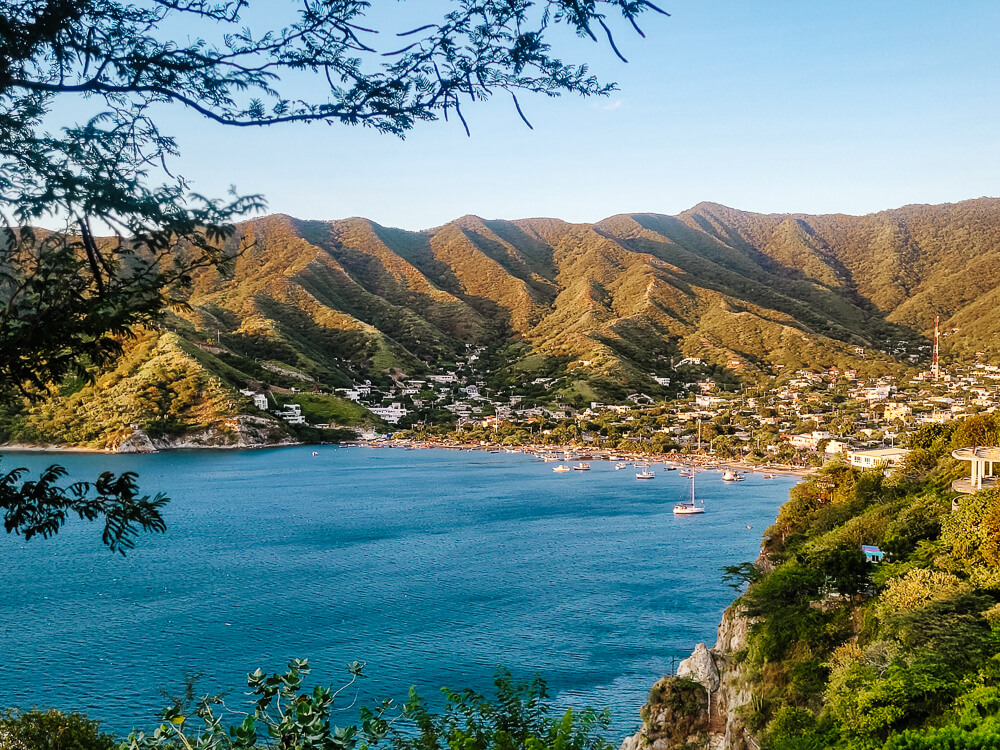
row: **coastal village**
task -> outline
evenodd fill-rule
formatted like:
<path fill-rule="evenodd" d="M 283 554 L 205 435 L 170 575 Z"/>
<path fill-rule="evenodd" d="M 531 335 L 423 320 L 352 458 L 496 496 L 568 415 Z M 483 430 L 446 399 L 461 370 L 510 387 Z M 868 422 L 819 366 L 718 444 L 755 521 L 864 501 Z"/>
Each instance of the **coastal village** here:
<path fill-rule="evenodd" d="M 916 428 L 997 410 L 1000 390 L 1000 366 L 978 361 L 969 364 L 951 363 L 945 368 L 934 361 L 928 370 L 913 369 L 903 375 L 865 379 L 855 370 L 832 367 L 776 373 L 765 384 L 736 386 L 713 379 L 710 367 L 697 358 L 686 358 L 673 365 L 678 375 L 673 398 L 633 392 L 621 403 L 592 402 L 583 408 L 545 398 L 559 383 L 558 378 L 538 378 L 502 389 L 491 389 L 479 363 L 484 348 L 470 348 L 465 359 L 452 370 L 415 379 L 401 379 L 381 388 L 367 381 L 330 393 L 362 406 L 385 426 L 360 434 L 363 440 L 414 440 L 484 446 L 558 445 L 596 451 L 707 455 L 728 461 L 806 469 L 837 455 L 856 467 L 899 466 L 908 452 L 908 437 Z M 332 429 L 337 425 L 310 421 L 292 388 L 276 399 L 274 392 L 242 390 L 259 410 L 270 412 L 290 425 Z M 649 376 L 660 387 L 671 388 L 671 377 Z"/>

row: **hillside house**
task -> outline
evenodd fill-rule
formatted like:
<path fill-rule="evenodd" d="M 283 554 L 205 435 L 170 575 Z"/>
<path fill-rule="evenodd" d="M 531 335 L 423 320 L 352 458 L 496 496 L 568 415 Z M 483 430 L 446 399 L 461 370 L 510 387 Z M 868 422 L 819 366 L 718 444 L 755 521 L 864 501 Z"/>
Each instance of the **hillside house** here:
<path fill-rule="evenodd" d="M 401 418 L 408 414 L 408 410 L 398 402 L 393 402 L 390 406 L 370 407 L 369 410 L 374 414 L 390 424 L 398 424 Z"/>
<path fill-rule="evenodd" d="M 252 399 L 254 406 L 262 411 L 267 411 L 269 406 L 266 393 L 256 392 L 248 389 L 244 389 L 240 391 L 240 393 Z"/>
<path fill-rule="evenodd" d="M 884 448 L 871 450 L 849 451 L 847 455 L 850 465 L 862 469 L 882 468 L 895 469 L 901 466 L 909 450 L 904 448 Z"/>
<path fill-rule="evenodd" d="M 306 419 L 302 414 L 300 404 L 287 404 L 280 410 L 276 410 L 274 413 L 289 424 L 296 425 L 302 425 L 306 424 Z"/>
<path fill-rule="evenodd" d="M 865 556 L 868 563 L 881 563 L 884 557 L 884 553 L 878 546 L 870 545 L 862 545 L 861 549 Z"/>

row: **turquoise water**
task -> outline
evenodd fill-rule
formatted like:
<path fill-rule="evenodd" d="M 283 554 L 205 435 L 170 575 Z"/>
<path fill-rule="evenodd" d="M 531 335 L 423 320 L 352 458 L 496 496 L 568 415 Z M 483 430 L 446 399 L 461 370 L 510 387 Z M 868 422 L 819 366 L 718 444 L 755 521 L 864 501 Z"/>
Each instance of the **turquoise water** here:
<path fill-rule="evenodd" d="M 793 480 L 751 478 L 734 486 L 713 471 L 698 475 L 698 493 L 709 510 L 702 516 L 674 517 L 671 505 L 690 492 L 689 480 L 656 468 L 656 480 L 643 482 L 605 462 L 592 462 L 593 471 L 554 474 L 551 465 L 521 454 L 322 447 L 257 451 L 189 452 L 142 456 L 6 454 L 0 468 L 38 468 L 58 461 L 80 480 L 107 471 L 137 470 L 144 491 L 169 493 L 166 535 L 145 536 L 125 559 L 101 548 L 99 528 L 76 522 L 48 542 L 0 535 L 0 560 L 5 594 L 0 601 L 0 706 L 50 706 L 87 712 L 118 733 L 156 725 L 155 712 L 166 704 L 158 689 L 178 693 L 185 672 L 203 672 L 200 693 L 233 688 L 236 703 L 249 670 L 277 671 L 292 657 L 309 657 L 316 682 L 339 684 L 354 659 L 368 663 L 360 697 L 404 698 L 411 684 L 430 697 L 442 686 L 488 691 L 498 663 L 527 678 L 536 671 L 547 680 L 556 703 L 612 707 L 614 739 L 633 731 L 650 685 L 699 641 L 714 643 L 717 621 L 734 594 L 720 581 L 719 566 L 755 558 L 762 530 L 772 521 Z"/>

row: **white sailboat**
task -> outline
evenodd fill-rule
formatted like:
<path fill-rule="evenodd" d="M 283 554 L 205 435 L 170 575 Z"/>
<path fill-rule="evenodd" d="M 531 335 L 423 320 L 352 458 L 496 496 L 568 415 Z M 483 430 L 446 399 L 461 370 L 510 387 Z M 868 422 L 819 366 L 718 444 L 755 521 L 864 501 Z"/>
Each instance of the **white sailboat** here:
<path fill-rule="evenodd" d="M 700 514 L 705 512 L 704 505 L 697 505 L 695 501 L 695 473 L 692 469 L 691 476 L 691 497 L 689 502 L 681 502 L 674 506 L 673 511 L 674 515 L 685 515 Z"/>

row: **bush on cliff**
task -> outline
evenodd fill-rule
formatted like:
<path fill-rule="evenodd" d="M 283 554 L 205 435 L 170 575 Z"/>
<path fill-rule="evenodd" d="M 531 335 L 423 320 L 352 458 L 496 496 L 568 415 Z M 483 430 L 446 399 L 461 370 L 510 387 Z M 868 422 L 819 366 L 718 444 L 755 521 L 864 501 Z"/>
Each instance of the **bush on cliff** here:
<path fill-rule="evenodd" d="M 984 415 L 958 424 L 920 429 L 910 445 L 922 453 L 904 469 L 909 477 L 885 477 L 836 463 L 795 488 L 765 538 L 764 557 L 771 562 L 756 575 L 738 603 L 745 615 L 752 617 L 745 671 L 753 698 L 745 710 L 747 727 L 758 732 L 763 750 L 794 750 L 822 747 L 868 750 L 913 750 L 1000 746 L 1000 492 L 989 490 L 960 498 L 953 511 L 950 482 L 962 469 L 949 455 L 954 448 L 997 441 L 1000 422 L 995 415 Z M 878 566 L 861 562 L 860 544 L 879 545 L 890 556 Z"/>

